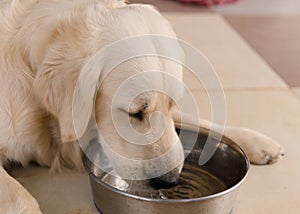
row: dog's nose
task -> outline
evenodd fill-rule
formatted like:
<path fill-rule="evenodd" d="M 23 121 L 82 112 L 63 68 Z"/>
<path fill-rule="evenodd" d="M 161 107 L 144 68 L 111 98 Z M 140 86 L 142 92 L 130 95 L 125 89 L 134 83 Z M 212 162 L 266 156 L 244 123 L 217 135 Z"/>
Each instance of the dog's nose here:
<path fill-rule="evenodd" d="M 158 189 L 165 188 L 169 188 L 177 185 L 179 181 L 180 172 L 178 168 L 174 169 L 168 173 L 158 177 L 154 178 L 151 179 L 150 183 L 153 188 Z"/>

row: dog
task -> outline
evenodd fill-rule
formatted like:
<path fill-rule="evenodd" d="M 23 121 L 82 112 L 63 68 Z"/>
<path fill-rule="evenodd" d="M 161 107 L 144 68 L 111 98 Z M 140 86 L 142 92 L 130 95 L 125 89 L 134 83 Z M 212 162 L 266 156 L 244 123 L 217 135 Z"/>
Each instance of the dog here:
<path fill-rule="evenodd" d="M 145 163 L 133 166 L 130 162 L 117 159 L 112 160 L 113 167 L 119 175 L 124 176 L 138 173 L 142 176 L 156 178 L 168 183 L 178 177 L 181 171 L 184 155 L 174 127 L 176 120 L 174 103 L 167 95 L 153 91 L 143 93 L 131 102 L 127 96 L 141 86 L 154 83 L 143 77 L 142 82 L 133 82 L 129 91 L 123 91 L 122 99 L 116 99 L 116 108 L 111 109 L 114 94 L 125 79 L 150 70 L 160 71 L 171 74 L 180 81 L 182 77 L 182 68 L 166 60 L 151 56 L 141 57 L 127 61 L 116 67 L 105 79 L 93 101 L 83 87 L 90 87 L 95 90 L 99 81 L 92 76 L 84 76 L 80 84 L 84 89 L 75 90 L 79 78 L 85 65 L 104 47 L 122 39 L 141 35 L 154 34 L 177 38 L 170 25 L 154 7 L 146 5 L 128 4 L 122 0 L 2 0 L 0 4 L 0 86 L 0 205 L 1 213 L 27 213 L 36 214 L 41 213 L 38 203 L 22 185 L 9 175 L 5 168 L 8 162 L 15 161 L 25 166 L 32 161 L 53 171 L 60 171 L 65 169 L 83 170 L 82 158 L 83 150 L 77 141 L 87 128 L 88 120 L 94 110 L 97 126 L 109 144 L 110 149 L 123 157 L 143 160 L 157 157 L 172 149 L 165 161 L 156 165 Z M 271 164 L 283 157 L 283 150 L 281 146 L 268 137 L 249 129 L 229 126 L 224 129 L 224 134 L 239 144 L 246 152 L 253 164 Z M 111 110 L 117 117 L 120 127 L 130 124 L 139 133 L 149 129 L 149 121 L 155 126 L 158 122 L 149 115 L 159 111 L 165 118 L 164 131 L 155 143 L 142 146 L 129 143 L 115 130 L 111 116 Z M 73 121 L 72 108 L 74 96 L 80 106 L 78 120 L 81 125 L 81 132 L 75 133 Z M 191 119 L 188 123 L 207 128 L 211 128 L 211 122 L 205 121 L 193 122 Z M 109 60 L 92 65 L 101 72 Z M 159 85 L 164 84 L 163 77 L 154 82 Z M 160 47 L 153 42 L 154 49 Z M 161 173 L 173 169 L 171 173 Z M 94 103 L 95 109 L 90 109 Z M 123 103 L 130 103 L 129 107 Z"/>

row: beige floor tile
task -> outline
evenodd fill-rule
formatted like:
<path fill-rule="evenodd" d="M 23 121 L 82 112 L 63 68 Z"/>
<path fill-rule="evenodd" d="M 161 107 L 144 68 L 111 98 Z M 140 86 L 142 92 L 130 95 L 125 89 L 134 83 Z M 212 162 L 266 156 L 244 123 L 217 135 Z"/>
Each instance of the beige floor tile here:
<path fill-rule="evenodd" d="M 169 13 L 163 13 L 171 23 L 177 33 L 179 38 L 184 40 L 203 53 L 211 62 L 220 78 L 222 83 L 225 88 L 282 88 L 287 86 L 273 71 L 264 61 L 230 26 L 222 17 L 214 14 L 191 14 Z M 191 88 L 199 88 L 198 83 L 191 79 L 190 75 L 185 77 Z"/>
<path fill-rule="evenodd" d="M 248 127 L 259 131 L 270 136 L 284 146 L 286 154 L 285 158 L 277 164 L 269 166 L 252 166 L 248 177 L 246 181 L 242 186 L 240 190 L 236 206 L 236 213 L 250 214 L 253 213 L 299 213 L 300 207 L 299 201 L 300 185 L 299 186 L 300 174 L 299 166 L 300 160 L 299 152 L 300 146 L 299 142 L 300 136 L 300 102 L 296 95 L 287 90 L 279 90 L 249 91 L 226 91 L 227 111 L 227 124 Z M 194 95 L 199 103 L 203 118 L 210 118 L 209 103 L 204 91 L 195 91 Z"/>
<path fill-rule="evenodd" d="M 300 87 L 300 63 L 299 59 L 300 51 L 300 25 L 298 24 L 300 21 L 300 16 L 243 16 L 245 15 L 237 16 L 232 16 L 230 15 L 225 17 L 232 26 L 263 58 L 279 75 L 290 87 Z"/>
<path fill-rule="evenodd" d="M 223 5 L 212 7 L 212 10 L 218 12 L 225 14 L 229 14 L 250 15 L 294 15 L 296 14 L 299 15 L 300 13 L 300 2 L 297 0 L 283 0 L 285 1 L 279 0 L 240 0 L 235 3 Z"/>
<path fill-rule="evenodd" d="M 294 93 L 300 98 L 300 87 L 296 87 L 298 88 L 293 88 Z"/>
<path fill-rule="evenodd" d="M 23 169 L 14 170 L 13 174 L 22 185 L 24 185 L 37 200 L 44 214 L 55 214 L 53 213 L 62 214 L 96 214 L 98 213 L 93 203 L 92 196 L 90 188 L 88 176 L 84 174 L 75 173 L 65 174 L 60 174 L 50 175 L 48 169 L 42 168 L 35 166 L 30 166 L 29 168 Z"/>

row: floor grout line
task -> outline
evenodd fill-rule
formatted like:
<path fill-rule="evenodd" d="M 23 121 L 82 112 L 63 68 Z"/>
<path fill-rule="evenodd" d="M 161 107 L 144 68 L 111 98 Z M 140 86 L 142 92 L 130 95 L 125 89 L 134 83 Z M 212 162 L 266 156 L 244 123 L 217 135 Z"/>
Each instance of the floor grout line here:
<path fill-rule="evenodd" d="M 203 13 L 198 15 L 206 15 L 217 16 L 221 18 L 231 31 L 237 35 L 258 57 L 265 65 L 269 67 L 269 68 L 273 73 L 276 77 L 286 84 L 286 86 L 290 86 L 288 84 L 275 67 L 271 65 L 263 55 L 248 41 L 247 40 L 238 30 L 230 21 L 228 18 L 229 16 L 217 13 L 213 12 L 215 13 Z M 167 14 L 171 14 L 178 15 L 176 14 L 182 15 L 187 15 L 185 16 L 194 15 L 196 14 L 187 14 L 180 12 L 163 12 Z"/>
<path fill-rule="evenodd" d="M 291 87 L 291 90 L 294 95 L 300 100 L 300 87 Z"/>
<path fill-rule="evenodd" d="M 247 41 L 247 39 L 239 32 L 238 31 L 235 27 L 229 20 L 226 15 L 219 14 L 223 19 L 231 28 L 235 33 L 239 35 L 239 36 L 243 41 L 244 42 L 250 47 L 253 52 L 255 52 L 270 69 L 271 70 L 272 70 L 275 75 L 280 79 L 288 86 L 288 84 L 281 76 L 271 64 L 265 59 L 251 43 Z"/>

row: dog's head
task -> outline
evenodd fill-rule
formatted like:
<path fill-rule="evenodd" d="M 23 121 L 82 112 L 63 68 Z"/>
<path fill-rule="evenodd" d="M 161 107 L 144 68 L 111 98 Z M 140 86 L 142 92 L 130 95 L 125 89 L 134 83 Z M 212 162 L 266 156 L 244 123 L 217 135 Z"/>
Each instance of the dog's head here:
<path fill-rule="evenodd" d="M 175 38 L 175 34 L 169 24 L 154 8 L 146 6 L 134 5 L 99 13 L 96 12 L 83 23 L 90 32 L 83 37 L 84 32 L 79 26 L 69 27 L 68 31 L 76 29 L 76 42 L 69 41 L 73 39 L 62 36 L 57 36 L 61 41 L 54 43 L 52 48 L 48 52 L 38 73 L 34 85 L 35 90 L 44 105 L 58 120 L 63 143 L 76 140 L 82 136 L 88 127 L 89 118 L 95 113 L 96 122 L 101 135 L 105 141 L 104 150 L 117 173 L 123 177 L 140 179 L 149 178 L 156 178 L 166 184 L 175 183 L 181 171 L 184 157 L 182 145 L 176 133 L 172 115 L 176 107 L 174 97 L 180 97 L 181 91 L 173 84 L 175 80 L 181 81 L 181 66 L 168 59 L 156 56 L 145 56 L 133 57 L 112 68 L 109 72 L 105 71 L 113 59 L 96 55 L 100 50 L 118 40 L 148 34 L 158 34 Z M 145 45 L 155 52 L 165 52 L 168 48 L 150 37 L 147 37 Z M 116 55 L 128 54 L 134 47 L 125 42 L 127 48 L 114 49 Z M 180 51 L 179 45 L 175 44 L 172 50 Z M 79 121 L 79 127 L 74 127 L 74 120 Z M 57 65 L 57 57 L 64 57 Z M 61 46 L 64 42 L 70 45 L 65 48 Z M 69 47 L 73 45 L 76 46 L 76 50 Z M 82 48 L 82 53 L 78 52 L 78 48 Z"/>
<path fill-rule="evenodd" d="M 167 183 L 175 183 L 181 171 L 184 156 L 182 145 L 176 132 L 173 118 L 173 114 L 177 107 L 175 102 L 181 95 L 180 87 L 176 84 L 181 75 L 181 68 L 175 63 L 168 60 L 157 57 L 140 57 L 125 62 L 115 68 L 103 81 L 96 96 L 95 113 L 97 124 L 101 135 L 107 146 L 104 146 L 105 152 L 117 172 L 123 177 L 141 179 L 158 177 Z M 177 73 L 177 78 L 173 75 Z"/>

